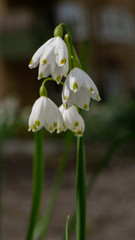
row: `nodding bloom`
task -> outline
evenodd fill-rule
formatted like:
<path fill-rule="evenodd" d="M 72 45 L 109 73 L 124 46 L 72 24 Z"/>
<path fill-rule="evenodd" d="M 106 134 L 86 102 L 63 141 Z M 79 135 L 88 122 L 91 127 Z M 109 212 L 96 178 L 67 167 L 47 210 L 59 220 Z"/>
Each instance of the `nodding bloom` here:
<path fill-rule="evenodd" d="M 29 64 L 30 69 L 31 68 L 34 68 L 38 66 L 39 65 L 38 75 L 38 79 L 45 78 L 51 75 L 54 80 L 59 84 L 63 76 L 67 76 L 68 71 L 69 67 L 68 58 L 68 51 L 67 47 L 65 43 L 61 37 L 53 37 L 42 45 L 35 53 L 32 58 Z"/>
<path fill-rule="evenodd" d="M 59 108 L 62 114 L 64 122 L 63 127 L 64 125 L 65 130 L 68 129 L 69 129 L 77 136 L 82 136 L 85 128 L 85 124 L 83 119 L 81 115 L 78 112 L 77 108 L 73 105 L 67 109 L 64 108 L 63 103 Z"/>
<path fill-rule="evenodd" d="M 29 126 L 28 131 L 31 131 L 35 132 L 39 130 L 43 127 L 47 129 L 51 133 L 57 130 L 57 133 L 61 132 L 63 129 L 63 118 L 61 113 L 59 109 L 56 104 L 47 97 L 43 96 L 42 96 L 36 100 L 32 108 L 32 110 L 29 119 Z"/>
<path fill-rule="evenodd" d="M 64 84 L 63 89 L 62 95 L 62 99 L 64 106 L 66 109 L 74 104 L 78 106 L 80 108 L 88 111 L 89 109 L 90 98 L 94 99 L 95 100 L 100 101 L 100 98 L 98 90 L 96 86 L 90 77 L 82 70 L 78 68 L 75 68 L 71 70 Z"/>

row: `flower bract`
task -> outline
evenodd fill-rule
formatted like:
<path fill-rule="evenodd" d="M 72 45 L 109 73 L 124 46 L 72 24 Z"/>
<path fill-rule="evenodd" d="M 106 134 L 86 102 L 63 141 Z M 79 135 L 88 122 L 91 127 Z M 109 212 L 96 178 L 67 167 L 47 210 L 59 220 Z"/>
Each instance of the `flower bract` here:
<path fill-rule="evenodd" d="M 61 112 L 63 117 L 65 130 L 68 129 L 69 129 L 77 136 L 82 136 L 85 128 L 85 124 L 83 119 L 81 115 L 78 112 L 77 108 L 73 105 L 67 109 L 64 108 L 63 103 L 59 108 Z"/>
<path fill-rule="evenodd" d="M 38 66 L 39 65 L 38 75 L 38 79 L 45 78 L 51 75 L 54 80 L 59 84 L 63 76 L 67 76 L 68 71 L 69 67 L 68 58 L 68 51 L 67 47 L 65 43 L 61 37 L 53 37 L 45 43 L 36 51 L 31 60 L 29 64 L 30 69 L 31 68 L 34 68 Z"/>
<path fill-rule="evenodd" d="M 92 80 L 88 75 L 87 73 L 82 70 L 78 68 L 74 68 L 69 74 L 68 77 L 67 77 L 63 87 L 62 98 L 63 103 L 65 108 L 67 108 L 73 105 L 74 104 L 78 106 L 80 108 L 88 111 L 89 109 L 90 98 L 94 99 L 95 100 L 100 101 L 100 98 L 98 90 L 96 86 Z"/>
<path fill-rule="evenodd" d="M 43 96 L 42 96 L 36 100 L 32 108 L 32 110 L 29 119 L 29 127 L 28 131 L 31 131 L 35 132 L 39 130 L 43 127 L 47 129 L 51 133 L 57 130 L 57 133 L 61 132 L 63 129 L 63 118 L 61 113 L 59 109 L 56 104 L 47 97 Z"/>

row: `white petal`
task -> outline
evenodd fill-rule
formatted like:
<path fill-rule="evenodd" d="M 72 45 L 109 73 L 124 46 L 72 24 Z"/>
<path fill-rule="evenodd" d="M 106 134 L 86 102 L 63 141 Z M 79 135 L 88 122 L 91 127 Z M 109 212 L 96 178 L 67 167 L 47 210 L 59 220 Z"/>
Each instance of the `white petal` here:
<path fill-rule="evenodd" d="M 55 103 L 48 98 L 47 97 L 47 102 L 46 115 L 44 128 L 45 127 L 48 131 L 52 132 L 56 129 L 57 129 L 57 133 L 58 132 L 62 131 L 63 127 L 63 118 L 61 113 L 59 109 Z"/>
<path fill-rule="evenodd" d="M 54 47 L 50 44 L 51 45 L 47 45 L 47 47 L 45 47 L 43 52 L 40 58 L 40 63 L 41 65 L 45 65 L 51 63 L 52 59 L 52 57 L 53 59 L 55 55 L 54 54 Z"/>
<path fill-rule="evenodd" d="M 55 40 L 53 39 L 55 38 L 52 38 L 50 39 L 46 42 L 37 50 L 33 56 L 29 65 L 30 68 L 34 68 L 38 66 L 41 55 L 46 47 Z"/>
<path fill-rule="evenodd" d="M 90 96 L 90 91 L 89 93 L 86 89 L 82 88 L 80 90 L 75 93 L 74 94 L 71 90 L 70 96 L 68 101 L 70 101 L 72 98 L 72 104 L 74 104 L 78 106 L 80 108 L 88 111 L 89 110 Z M 69 102 L 66 103 L 69 105 Z"/>
<path fill-rule="evenodd" d="M 82 136 L 84 131 L 85 125 L 84 121 L 80 114 L 78 112 L 75 106 L 74 105 L 71 107 L 66 110 L 65 110 L 63 106 L 62 106 L 59 108 L 63 116 L 64 122 L 66 127 L 75 133 L 75 135 Z"/>
<path fill-rule="evenodd" d="M 61 66 L 65 65 L 68 60 L 68 50 L 66 45 L 62 38 L 58 37 L 56 37 L 55 43 L 55 47 L 54 52 L 56 56 L 56 63 L 60 66 Z"/>
<path fill-rule="evenodd" d="M 50 65 L 46 64 L 45 66 L 43 65 L 39 65 L 38 74 L 38 80 L 42 79 L 40 78 L 45 78 L 49 76 L 51 72 L 50 67 Z"/>
<path fill-rule="evenodd" d="M 32 109 L 29 119 L 29 130 L 36 131 L 37 131 L 43 127 L 44 125 L 45 120 L 46 104 L 46 97 L 41 97 L 37 99 L 32 108 Z"/>
<path fill-rule="evenodd" d="M 69 74 L 67 78 L 68 78 L 69 84 L 69 86 L 70 90 L 71 90 L 75 92 L 77 91 L 83 86 L 84 82 L 83 77 L 82 70 L 78 68 L 74 68 Z"/>

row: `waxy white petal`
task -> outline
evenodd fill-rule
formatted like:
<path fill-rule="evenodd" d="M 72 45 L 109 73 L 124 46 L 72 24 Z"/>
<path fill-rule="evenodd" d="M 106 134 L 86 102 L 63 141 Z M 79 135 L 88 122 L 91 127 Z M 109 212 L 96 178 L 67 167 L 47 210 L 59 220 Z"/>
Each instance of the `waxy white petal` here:
<path fill-rule="evenodd" d="M 65 43 L 62 39 L 63 38 L 57 37 L 56 36 L 55 45 L 54 52 L 56 56 L 56 63 L 60 66 L 61 66 L 65 65 L 68 60 L 68 52 L 67 47 Z"/>
<path fill-rule="evenodd" d="M 31 60 L 29 66 L 30 68 L 34 68 L 38 66 L 40 59 L 41 56 L 45 48 L 54 41 L 54 38 L 49 39 L 47 42 L 46 42 L 36 51 Z"/>
<path fill-rule="evenodd" d="M 29 118 L 29 131 L 31 130 L 34 132 L 39 130 L 43 127 L 45 127 L 48 131 L 52 132 L 56 130 L 57 130 L 57 133 L 61 132 L 63 129 L 63 118 L 61 113 L 59 109 L 55 103 L 48 98 L 44 96 L 43 96 L 39 98 L 38 98 L 34 104 Z"/>
<path fill-rule="evenodd" d="M 65 108 L 63 106 L 62 104 L 59 108 L 63 116 L 64 122 L 66 128 L 69 129 L 74 132 L 74 134 L 78 136 L 82 136 L 85 128 L 85 124 L 83 119 L 81 115 L 78 112 L 75 106 L 74 105 L 69 108 L 66 111 Z"/>
<path fill-rule="evenodd" d="M 100 101 L 100 98 L 97 87 L 96 86 L 90 77 L 82 70 L 78 68 L 74 68 L 69 74 L 64 84 L 62 94 L 62 100 L 65 107 L 66 109 L 74 104 L 78 106 L 80 108 L 88 111 L 89 109 L 90 98 L 92 98 L 95 100 Z"/>

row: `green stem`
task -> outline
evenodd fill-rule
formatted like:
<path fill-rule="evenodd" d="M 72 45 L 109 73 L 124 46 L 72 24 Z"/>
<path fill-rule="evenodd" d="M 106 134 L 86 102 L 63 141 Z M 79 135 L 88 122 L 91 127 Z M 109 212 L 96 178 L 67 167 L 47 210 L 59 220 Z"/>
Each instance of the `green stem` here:
<path fill-rule="evenodd" d="M 41 130 L 35 133 L 34 132 L 35 148 L 34 158 L 33 165 L 33 188 L 32 205 L 31 212 L 30 216 L 28 229 L 27 233 L 26 240 L 32 240 L 33 238 L 34 229 L 38 218 L 40 208 L 41 198 L 43 188 L 44 174 L 44 163 L 43 144 L 43 134 L 41 131 Z"/>
<path fill-rule="evenodd" d="M 83 137 L 78 137 L 77 140 L 77 158 L 76 177 L 76 239 L 79 240 L 85 240 L 86 221 L 86 172 L 85 163 L 84 146 Z"/>
<path fill-rule="evenodd" d="M 69 156 L 69 155 L 74 138 L 73 134 L 69 131 L 68 131 L 66 135 L 64 150 L 60 163 L 57 173 L 55 178 L 53 187 L 52 187 L 51 191 L 44 214 L 42 218 L 38 223 L 35 230 L 34 236 L 34 240 L 37 239 L 39 240 L 46 239 L 49 227 L 55 204 L 55 203 L 60 186 L 64 173 L 67 163 Z"/>
<path fill-rule="evenodd" d="M 102 172 L 108 164 L 114 154 L 119 147 L 125 142 L 131 140 L 135 138 L 135 133 L 129 133 L 115 140 L 109 148 L 106 153 L 101 160 L 97 166 L 97 167 L 93 173 L 90 179 L 89 180 L 87 187 L 87 197 L 90 194 L 97 179 Z M 69 232 L 71 235 L 75 227 L 75 213 L 73 213 L 70 220 L 69 228 Z M 61 238 L 64 239 L 64 237 Z"/>
<path fill-rule="evenodd" d="M 65 236 L 65 240 L 69 240 L 68 228 L 69 216 L 69 214 L 66 221 Z"/>

